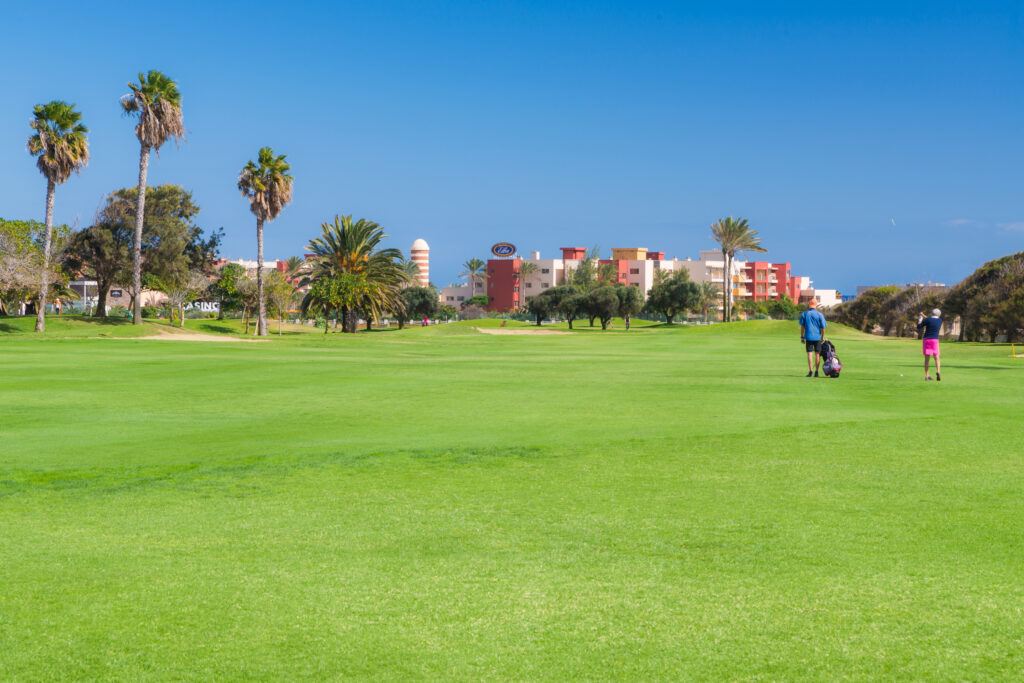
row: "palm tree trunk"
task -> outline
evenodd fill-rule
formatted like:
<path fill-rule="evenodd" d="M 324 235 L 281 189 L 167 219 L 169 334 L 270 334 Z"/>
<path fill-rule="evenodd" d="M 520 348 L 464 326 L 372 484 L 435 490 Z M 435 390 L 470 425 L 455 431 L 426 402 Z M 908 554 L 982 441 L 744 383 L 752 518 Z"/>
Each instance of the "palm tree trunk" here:
<path fill-rule="evenodd" d="M 267 331 L 266 308 L 264 294 L 263 261 L 263 219 L 257 216 L 257 239 L 258 243 L 257 264 L 258 311 L 257 336 L 267 336 Z"/>
<path fill-rule="evenodd" d="M 55 182 L 48 179 L 46 200 L 45 215 L 44 260 L 40 283 L 40 289 L 39 304 L 37 308 L 37 317 L 35 327 L 36 332 L 45 332 L 45 308 L 49 283 L 49 264 L 51 252 L 53 212 L 55 192 Z"/>
<path fill-rule="evenodd" d="M 139 171 L 139 178 L 135 228 L 135 236 L 133 246 L 133 269 L 132 278 L 133 288 L 136 294 L 133 306 L 133 324 L 141 325 L 141 254 L 147 177 L 150 149 L 148 145 L 141 144 Z"/>
<path fill-rule="evenodd" d="M 731 270 L 730 257 L 727 251 L 723 249 L 723 316 L 722 318 L 723 322 L 729 322 L 731 319 L 731 295 L 732 291 L 731 282 Z"/>

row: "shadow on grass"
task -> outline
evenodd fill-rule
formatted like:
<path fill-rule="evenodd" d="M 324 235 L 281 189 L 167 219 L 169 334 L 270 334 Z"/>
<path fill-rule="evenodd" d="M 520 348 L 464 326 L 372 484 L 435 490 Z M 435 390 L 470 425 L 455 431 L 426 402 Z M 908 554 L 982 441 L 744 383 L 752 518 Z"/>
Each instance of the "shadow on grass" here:
<path fill-rule="evenodd" d="M 240 329 L 237 330 L 227 325 L 210 323 L 204 323 L 196 326 L 197 331 L 224 334 L 240 334 L 244 331 Z"/>

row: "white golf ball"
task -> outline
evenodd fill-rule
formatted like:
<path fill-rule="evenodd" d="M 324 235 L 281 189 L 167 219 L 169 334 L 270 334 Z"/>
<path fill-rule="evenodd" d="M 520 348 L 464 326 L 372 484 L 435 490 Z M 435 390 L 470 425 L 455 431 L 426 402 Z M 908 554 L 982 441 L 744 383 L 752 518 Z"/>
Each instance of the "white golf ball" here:
<path fill-rule="evenodd" d="M 901 372 L 900 376 L 903 377 L 903 375 Z"/>

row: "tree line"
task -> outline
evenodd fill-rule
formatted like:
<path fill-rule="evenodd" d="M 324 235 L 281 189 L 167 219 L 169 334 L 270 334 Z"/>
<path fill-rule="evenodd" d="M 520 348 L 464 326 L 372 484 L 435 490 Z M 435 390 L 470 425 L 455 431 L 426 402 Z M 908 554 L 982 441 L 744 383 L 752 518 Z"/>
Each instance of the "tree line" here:
<path fill-rule="evenodd" d="M 867 290 L 852 300 L 831 309 L 830 316 L 837 321 L 864 331 L 896 336 L 917 336 L 917 314 L 939 308 L 947 322 L 959 321 L 958 340 L 963 341 L 993 341 L 1000 339 L 1015 341 L 1024 339 L 1024 251 L 985 263 L 965 279 L 951 288 L 920 286 L 882 286 Z"/>
<path fill-rule="evenodd" d="M 168 140 L 181 141 L 185 136 L 181 93 L 175 81 L 158 70 L 138 74 L 138 82 L 128 82 L 129 92 L 120 99 L 121 110 L 136 121 L 135 135 L 140 145 L 138 180 L 134 193 L 122 189 L 120 198 L 134 201 L 134 225 L 126 228 L 130 237 L 131 270 L 123 283 L 132 293 L 132 317 L 135 324 L 141 324 L 141 292 L 146 269 L 152 272 L 159 269 L 144 264 L 144 260 L 155 252 L 145 244 L 145 228 L 148 168 L 151 152 L 158 152 Z M 36 332 L 45 331 L 45 312 L 50 287 L 55 281 L 53 262 L 53 214 L 56 187 L 87 166 L 90 156 L 88 130 L 74 105 L 60 100 L 34 106 L 27 146 L 46 182 L 45 220 L 40 235 L 30 240 L 38 249 L 22 248 L 18 265 L 34 259 L 38 283 Z M 256 218 L 258 255 L 257 278 L 257 326 L 259 335 L 267 334 L 266 324 L 263 261 L 263 224 L 277 217 L 291 198 L 293 180 L 284 155 L 275 155 L 269 147 L 259 149 L 257 162 L 249 161 L 241 168 L 237 185 Z M 174 290 L 179 290 L 182 283 L 163 281 Z M 93 244 L 90 248 L 106 249 L 110 244 Z M 5 280 L 14 281 L 14 275 L 7 274 Z M 103 239 L 111 237 L 109 229 Z"/>

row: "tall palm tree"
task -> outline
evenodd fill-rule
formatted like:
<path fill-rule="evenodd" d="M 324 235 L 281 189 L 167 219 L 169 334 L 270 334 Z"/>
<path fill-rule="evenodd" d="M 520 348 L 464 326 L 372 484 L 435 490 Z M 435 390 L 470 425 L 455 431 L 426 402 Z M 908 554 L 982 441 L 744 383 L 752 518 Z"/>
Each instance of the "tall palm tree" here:
<path fill-rule="evenodd" d="M 39 302 L 37 309 L 36 332 L 45 331 L 45 309 L 50 277 L 49 270 L 52 240 L 53 212 L 56 186 L 65 182 L 73 172 L 79 172 L 89 161 L 87 129 L 81 122 L 81 114 L 74 109 L 74 105 L 61 101 L 52 101 L 46 104 L 34 106 L 34 118 L 29 125 L 35 133 L 29 137 L 27 145 L 30 154 L 37 157 L 37 167 L 47 180 L 45 215 L 44 258 L 40 282 Z"/>
<path fill-rule="evenodd" d="M 537 264 L 526 260 L 521 260 L 519 267 L 519 290 L 520 294 L 519 301 L 519 308 L 525 311 L 526 303 L 526 279 L 537 270 Z"/>
<path fill-rule="evenodd" d="M 257 274 L 258 308 L 257 336 L 267 336 L 266 305 L 264 287 L 263 264 L 263 222 L 274 220 L 291 200 L 293 181 L 293 177 L 287 173 L 291 169 L 284 155 L 275 156 L 271 147 L 262 147 L 258 154 L 258 165 L 250 159 L 239 174 L 238 188 L 250 204 L 251 212 L 256 216 L 257 230 Z"/>
<path fill-rule="evenodd" d="M 724 265 L 723 280 L 723 322 L 731 321 L 732 281 L 731 270 L 734 257 L 739 253 L 750 251 L 762 253 L 766 251 L 761 245 L 757 231 L 751 229 L 746 219 L 729 217 L 719 220 L 711 226 L 712 237 L 720 246 L 723 256 Z"/>
<path fill-rule="evenodd" d="M 482 260 L 478 258 L 472 258 L 463 264 L 464 271 L 460 272 L 460 276 L 466 277 L 471 289 L 470 295 L 470 299 L 476 295 L 476 284 L 478 281 L 482 283 L 486 280 L 486 263 Z"/>
<path fill-rule="evenodd" d="M 392 248 L 380 248 L 380 244 L 387 236 L 377 223 L 363 219 L 354 222 L 351 216 L 336 216 L 333 223 L 322 223 L 322 236 L 310 241 L 308 248 L 313 255 L 311 272 L 301 281 L 300 287 L 323 278 L 335 278 L 344 273 L 366 276 L 367 292 L 361 299 L 358 306 L 341 306 L 345 331 L 355 332 L 356 309 L 361 310 L 365 315 L 377 318 L 389 311 L 400 311 L 403 306 L 402 288 L 409 280 L 401 265 L 402 254 L 400 250 Z"/>
<path fill-rule="evenodd" d="M 141 324 L 141 249 L 148 167 L 150 151 L 154 149 L 159 157 L 159 148 L 170 138 L 177 140 L 183 139 L 185 134 L 181 106 L 181 96 L 175 82 L 159 71 L 152 70 L 145 74 L 139 73 L 139 83 L 128 83 L 131 92 L 121 97 L 121 105 L 125 115 L 134 115 L 139 118 L 134 132 L 140 143 L 139 181 L 135 223 L 135 235 L 133 249 L 133 288 L 136 293 L 133 315 L 133 324 Z"/>

